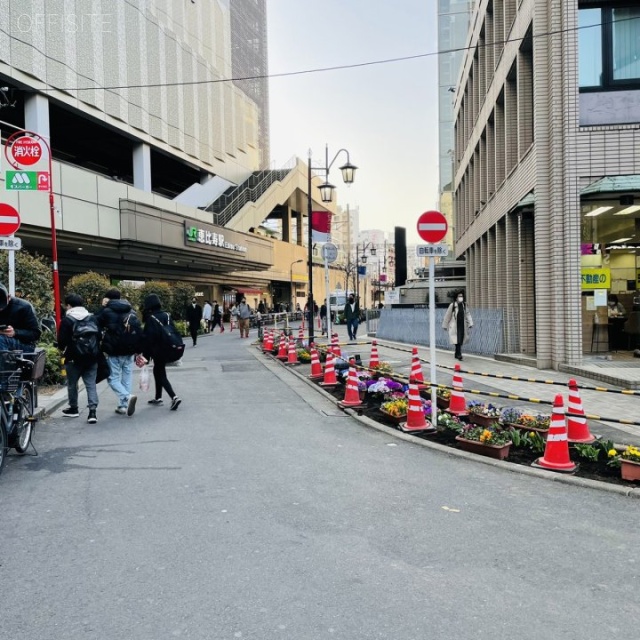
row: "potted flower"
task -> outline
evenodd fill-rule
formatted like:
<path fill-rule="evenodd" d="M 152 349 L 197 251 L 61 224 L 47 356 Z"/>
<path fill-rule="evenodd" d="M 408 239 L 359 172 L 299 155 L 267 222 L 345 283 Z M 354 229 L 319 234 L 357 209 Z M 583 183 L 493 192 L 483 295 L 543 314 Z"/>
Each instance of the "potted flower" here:
<path fill-rule="evenodd" d="M 408 398 L 404 395 L 401 397 L 397 397 L 382 403 L 380 407 L 380 412 L 382 413 L 393 422 L 397 424 L 401 422 L 406 421 L 408 409 Z"/>
<path fill-rule="evenodd" d="M 303 348 L 299 348 L 296 350 L 298 361 L 300 362 L 307 363 L 311 361 L 311 355 L 309 351 L 307 349 Z"/>
<path fill-rule="evenodd" d="M 467 409 L 469 413 L 469 420 L 474 424 L 488 428 L 494 424 L 497 424 L 502 413 L 502 409 L 490 403 L 484 403 L 476 401 L 472 401 L 467 404 Z"/>
<path fill-rule="evenodd" d="M 437 404 L 438 408 L 443 409 L 447 409 L 449 406 L 451 393 L 450 389 L 438 387 L 436 391 L 436 396 Z"/>
<path fill-rule="evenodd" d="M 404 392 L 404 389 L 402 384 L 386 377 L 382 377 L 377 380 L 372 378 L 367 384 L 367 393 L 371 395 L 372 398 L 377 398 L 381 400 L 388 400 L 391 393 Z"/>
<path fill-rule="evenodd" d="M 377 365 L 375 363 L 370 369 L 376 374 L 383 375 L 387 375 L 391 374 L 393 370 L 391 366 L 388 362 L 384 361 L 379 361 Z"/>
<path fill-rule="evenodd" d="M 502 429 L 496 422 L 495 425 L 489 428 L 469 425 L 455 438 L 463 450 L 502 460 L 506 458 L 509 454 L 509 450 L 512 443 L 510 430 Z"/>
<path fill-rule="evenodd" d="M 550 426 L 551 416 L 513 408 L 509 408 L 502 411 L 501 422 L 505 425 L 510 426 L 526 432 L 534 432 L 546 434 Z"/>
<path fill-rule="evenodd" d="M 629 444 L 620 454 L 613 448 L 609 453 L 610 460 L 609 464 L 616 464 L 619 462 L 621 470 L 621 476 L 623 480 L 634 481 L 640 481 L 640 448 Z"/>

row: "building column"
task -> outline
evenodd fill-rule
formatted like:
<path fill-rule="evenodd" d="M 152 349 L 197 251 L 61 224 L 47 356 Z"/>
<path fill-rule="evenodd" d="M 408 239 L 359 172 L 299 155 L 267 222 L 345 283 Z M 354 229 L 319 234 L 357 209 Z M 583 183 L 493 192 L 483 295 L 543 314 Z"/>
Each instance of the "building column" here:
<path fill-rule="evenodd" d="M 519 301 L 520 336 L 521 352 L 531 354 L 537 354 L 536 333 L 537 321 L 536 286 L 540 273 L 535 262 L 535 242 L 534 217 L 519 212 L 518 216 L 519 260 L 518 267 L 520 296 Z"/>
<path fill-rule="evenodd" d="M 134 187 L 143 191 L 150 193 L 152 190 L 150 149 L 149 145 L 142 143 L 135 146 L 133 150 L 133 167 Z"/>
<path fill-rule="evenodd" d="M 291 208 L 287 202 L 284 207 L 282 218 L 282 240 L 285 242 L 290 242 L 291 234 L 291 222 L 292 218 L 291 213 Z"/>
<path fill-rule="evenodd" d="M 25 100 L 25 107 L 24 111 L 25 119 L 25 129 L 31 131 L 40 135 L 50 143 L 49 101 L 47 97 L 42 95 L 37 94 L 28 96 Z"/>

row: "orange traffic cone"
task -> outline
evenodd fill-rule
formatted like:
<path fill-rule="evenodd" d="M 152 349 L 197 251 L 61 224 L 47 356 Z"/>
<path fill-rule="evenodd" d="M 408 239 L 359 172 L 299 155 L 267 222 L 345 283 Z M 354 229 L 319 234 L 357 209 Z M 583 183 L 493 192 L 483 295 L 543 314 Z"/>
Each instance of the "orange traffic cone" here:
<path fill-rule="evenodd" d="M 379 367 L 379 359 L 376 340 L 374 339 L 372 342 L 371 354 L 369 364 L 369 368 L 373 369 Z"/>
<path fill-rule="evenodd" d="M 570 460 L 564 409 L 562 395 L 557 393 L 554 402 L 550 427 L 548 432 L 545 450 L 543 457 L 537 459 L 532 466 L 550 470 L 568 473 L 573 473 L 576 469 L 577 465 Z"/>
<path fill-rule="evenodd" d="M 572 415 L 567 417 L 567 433 L 569 442 L 582 443 L 590 443 L 596 440 L 590 432 L 585 415 L 576 380 L 571 378 L 568 383 L 569 390 L 568 403 L 568 413 L 578 415 Z"/>
<path fill-rule="evenodd" d="M 400 430 L 406 433 L 419 432 L 423 432 L 432 433 L 436 431 L 432 424 L 426 420 L 424 412 L 422 399 L 421 399 L 418 385 L 410 382 L 409 387 L 407 421 L 399 424 Z"/>
<path fill-rule="evenodd" d="M 320 362 L 318 353 L 314 343 L 311 343 L 311 372 L 309 376 L 310 379 L 317 379 L 323 377 L 322 367 Z"/>
<path fill-rule="evenodd" d="M 304 330 L 302 326 L 300 326 L 298 332 L 298 341 L 302 344 L 304 340 Z"/>
<path fill-rule="evenodd" d="M 409 381 L 412 382 L 417 383 L 424 387 L 424 379 L 421 365 L 420 360 L 418 354 L 418 349 L 414 346 L 412 350 L 412 362 L 410 376 Z"/>
<path fill-rule="evenodd" d="M 331 349 L 335 357 L 341 357 L 341 351 L 339 343 L 339 338 L 337 333 L 333 333 L 332 336 Z"/>
<path fill-rule="evenodd" d="M 322 386 L 333 386 L 337 385 L 337 380 L 334 363 L 334 356 L 332 352 L 328 351 L 327 353 L 326 364 L 324 372 L 324 377 L 323 382 L 319 383 Z"/>
<path fill-rule="evenodd" d="M 291 338 L 288 343 L 288 355 L 286 364 L 297 364 L 298 362 L 295 340 Z"/>
<path fill-rule="evenodd" d="M 450 413 L 459 416 L 468 415 L 465 398 L 463 390 L 463 382 L 460 370 L 460 365 L 456 363 L 452 385 L 453 387 L 451 391 L 449 408 L 446 410 Z"/>
<path fill-rule="evenodd" d="M 273 334 L 273 330 L 268 330 L 266 333 L 265 338 L 263 342 L 263 350 L 264 352 L 268 352 L 272 351 L 274 342 Z"/>
<path fill-rule="evenodd" d="M 338 403 L 342 407 L 353 407 L 362 405 L 360 398 L 358 387 L 358 378 L 355 367 L 355 360 L 351 359 L 349 363 L 350 364 L 344 399 Z"/>
<path fill-rule="evenodd" d="M 284 335 L 284 333 L 281 333 L 279 343 L 279 349 L 276 358 L 283 361 L 287 359 L 288 355 L 287 354 L 287 340 Z"/>

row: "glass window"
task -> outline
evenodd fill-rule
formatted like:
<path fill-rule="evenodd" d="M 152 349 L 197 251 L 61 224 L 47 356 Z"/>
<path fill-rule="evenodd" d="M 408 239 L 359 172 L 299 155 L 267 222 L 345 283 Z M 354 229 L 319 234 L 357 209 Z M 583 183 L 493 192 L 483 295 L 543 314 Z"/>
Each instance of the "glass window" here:
<path fill-rule="evenodd" d="M 612 37 L 613 59 L 613 80 L 640 80 L 640 8 L 617 8 L 612 10 Z"/>
<path fill-rule="evenodd" d="M 602 74 L 603 70 L 602 57 L 602 12 L 601 9 L 584 9 L 579 11 L 579 87 L 595 87 L 602 86 Z"/>

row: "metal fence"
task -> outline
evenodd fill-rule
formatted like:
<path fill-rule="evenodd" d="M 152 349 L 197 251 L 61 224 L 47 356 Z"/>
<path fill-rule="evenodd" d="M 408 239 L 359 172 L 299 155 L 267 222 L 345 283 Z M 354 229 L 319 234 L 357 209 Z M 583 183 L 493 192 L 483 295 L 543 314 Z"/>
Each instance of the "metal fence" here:
<path fill-rule="evenodd" d="M 470 338 L 463 349 L 467 352 L 488 355 L 519 352 L 518 325 L 518 318 L 516 310 L 490 309 L 472 309 L 473 327 Z M 367 333 L 376 333 L 376 337 L 414 345 L 429 345 L 429 309 L 425 306 L 412 308 L 389 308 L 367 311 Z M 450 347 L 448 332 L 441 328 L 447 309 L 436 309 L 435 315 L 436 329 L 436 347 L 446 349 Z"/>

